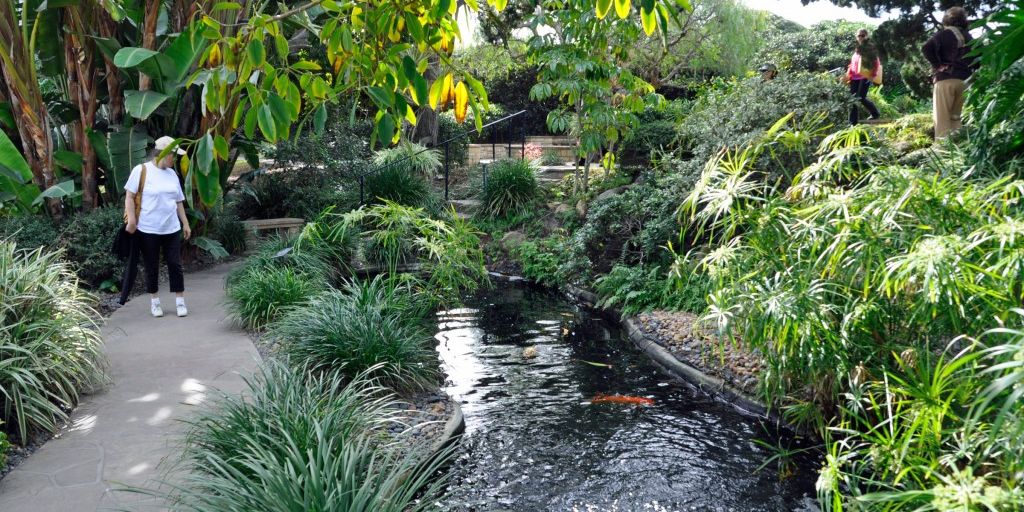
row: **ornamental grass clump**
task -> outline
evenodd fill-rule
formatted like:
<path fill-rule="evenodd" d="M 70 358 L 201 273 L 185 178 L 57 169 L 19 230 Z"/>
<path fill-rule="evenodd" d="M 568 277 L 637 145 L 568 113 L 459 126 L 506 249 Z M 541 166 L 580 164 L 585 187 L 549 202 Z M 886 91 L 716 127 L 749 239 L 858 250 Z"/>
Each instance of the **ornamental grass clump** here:
<path fill-rule="evenodd" d="M 271 335 L 280 341 L 291 362 L 314 371 L 338 371 L 350 377 L 365 372 L 397 389 L 422 389 L 436 384 L 436 354 L 433 349 L 431 337 L 422 326 L 424 309 L 417 304 L 409 288 L 379 276 L 371 281 L 352 281 L 339 290 L 327 292 L 311 300 L 305 305 L 290 312 L 274 325 Z"/>
<path fill-rule="evenodd" d="M 185 477 L 179 482 L 169 485 L 172 491 L 139 491 L 160 496 L 170 503 L 171 510 L 212 512 L 228 510 L 263 511 L 364 511 L 397 512 L 425 510 L 446 481 L 436 475 L 437 468 L 447 460 L 447 451 L 432 459 L 423 447 L 409 444 L 403 435 L 391 436 L 388 428 L 401 420 L 394 411 L 402 410 L 394 397 L 364 374 L 344 375 L 337 372 L 310 373 L 273 362 L 249 381 L 242 395 L 226 395 L 192 422 L 182 459 Z"/>
<path fill-rule="evenodd" d="M 532 165 L 526 160 L 501 160 L 488 168 L 488 175 L 481 194 L 482 209 L 488 216 L 499 217 L 522 212 L 529 208 L 539 196 L 539 188 Z"/>
<path fill-rule="evenodd" d="M 29 252 L 18 251 L 12 241 L 0 240 L 0 422 L 10 429 L 20 443 L 25 444 L 34 431 L 55 432 L 67 418 L 67 412 L 77 404 L 80 393 L 101 384 L 105 378 L 101 336 L 95 321 L 99 314 L 93 309 L 95 299 L 80 288 L 74 270 L 59 258 L 59 253 L 45 252 L 41 249 Z"/>
<path fill-rule="evenodd" d="M 277 319 L 285 312 L 299 305 L 304 304 L 313 296 L 325 289 L 326 283 L 322 281 L 317 281 L 291 267 L 275 267 L 265 268 L 254 267 L 245 270 L 242 274 L 233 276 L 227 291 L 229 315 L 240 325 L 249 329 L 261 329 Z"/>

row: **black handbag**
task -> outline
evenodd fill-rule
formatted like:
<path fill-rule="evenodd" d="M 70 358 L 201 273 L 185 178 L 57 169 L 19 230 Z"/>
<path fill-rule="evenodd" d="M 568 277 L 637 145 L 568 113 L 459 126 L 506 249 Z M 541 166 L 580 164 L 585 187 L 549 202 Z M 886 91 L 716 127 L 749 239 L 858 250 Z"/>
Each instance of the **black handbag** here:
<path fill-rule="evenodd" d="M 125 224 L 116 232 L 111 248 L 111 253 L 122 261 L 126 260 L 130 254 L 132 243 L 133 234 L 126 232 L 127 225 Z"/>

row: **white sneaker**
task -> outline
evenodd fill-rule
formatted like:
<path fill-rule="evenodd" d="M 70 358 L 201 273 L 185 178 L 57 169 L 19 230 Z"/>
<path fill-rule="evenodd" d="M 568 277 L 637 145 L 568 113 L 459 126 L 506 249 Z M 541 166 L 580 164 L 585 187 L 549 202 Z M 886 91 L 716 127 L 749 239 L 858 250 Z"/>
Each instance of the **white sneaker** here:
<path fill-rule="evenodd" d="M 177 304 L 176 307 L 177 316 L 179 317 L 183 317 L 187 316 L 188 312 L 187 307 L 183 304 Z"/>
<path fill-rule="evenodd" d="M 154 317 L 158 318 L 163 316 L 164 314 L 160 304 L 158 303 L 151 303 L 151 312 Z"/>

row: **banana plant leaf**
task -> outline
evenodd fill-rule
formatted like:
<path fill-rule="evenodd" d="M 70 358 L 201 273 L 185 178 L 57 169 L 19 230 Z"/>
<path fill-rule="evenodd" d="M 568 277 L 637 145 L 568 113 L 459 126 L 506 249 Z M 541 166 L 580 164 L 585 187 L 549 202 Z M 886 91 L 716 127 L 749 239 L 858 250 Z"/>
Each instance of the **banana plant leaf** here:
<path fill-rule="evenodd" d="M 124 186 L 133 168 L 146 160 L 147 154 L 147 147 L 151 139 L 140 124 L 132 128 L 121 127 L 117 130 L 105 135 L 91 130 L 88 135 L 90 141 L 97 154 L 98 161 L 106 171 L 108 182 L 108 189 L 112 191 L 119 197 L 124 193 Z"/>
<path fill-rule="evenodd" d="M 31 182 L 32 174 L 28 164 L 13 143 L 4 132 L 0 130 L 0 193 L 6 193 L 15 198 L 19 208 L 30 211 L 35 200 L 40 194 L 39 188 Z"/>

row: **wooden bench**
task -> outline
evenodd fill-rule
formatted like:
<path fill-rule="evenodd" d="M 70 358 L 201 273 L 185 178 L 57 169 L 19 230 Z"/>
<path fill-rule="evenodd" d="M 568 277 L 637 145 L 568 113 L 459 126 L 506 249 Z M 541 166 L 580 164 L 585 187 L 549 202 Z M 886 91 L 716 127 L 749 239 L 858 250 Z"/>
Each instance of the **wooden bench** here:
<path fill-rule="evenodd" d="M 258 219 L 242 221 L 245 227 L 247 236 L 247 242 L 251 242 L 271 235 L 286 236 L 291 236 L 300 233 L 305 223 L 304 219 L 298 218 L 277 218 L 273 219 Z"/>

